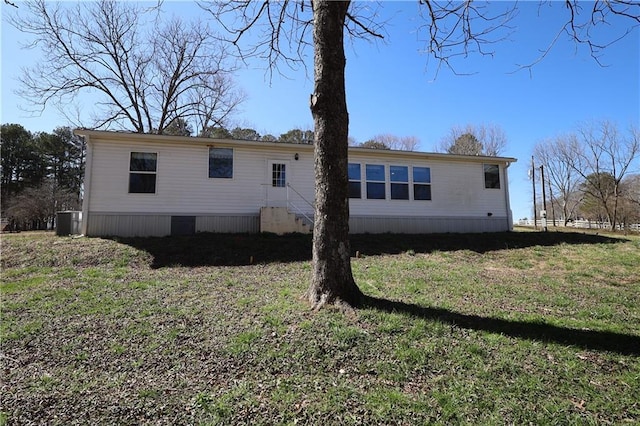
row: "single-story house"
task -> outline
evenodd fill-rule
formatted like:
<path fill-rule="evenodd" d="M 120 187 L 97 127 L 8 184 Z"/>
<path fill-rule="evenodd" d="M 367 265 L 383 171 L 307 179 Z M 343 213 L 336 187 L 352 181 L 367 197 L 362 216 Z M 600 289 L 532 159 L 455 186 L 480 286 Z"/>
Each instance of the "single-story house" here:
<path fill-rule="evenodd" d="M 312 145 L 171 136 L 79 129 L 74 133 L 86 137 L 87 149 L 81 232 L 88 236 L 154 236 L 181 235 L 199 232 L 309 232 L 313 222 L 314 182 Z M 515 158 L 452 155 L 448 154 L 371 149 L 350 147 L 349 154 L 350 233 L 387 233 L 495 232 L 511 230 L 513 225 L 509 198 L 507 169 Z"/>

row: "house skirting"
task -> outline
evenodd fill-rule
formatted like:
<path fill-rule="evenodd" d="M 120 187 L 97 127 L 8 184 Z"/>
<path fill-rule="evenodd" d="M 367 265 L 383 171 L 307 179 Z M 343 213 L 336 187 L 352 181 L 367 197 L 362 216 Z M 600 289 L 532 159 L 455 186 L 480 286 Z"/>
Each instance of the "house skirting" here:
<path fill-rule="evenodd" d="M 88 236 L 146 237 L 151 236 L 186 235 L 196 232 L 231 233 L 260 233 L 260 215 L 243 214 L 189 215 L 183 213 L 175 214 L 93 213 L 89 213 L 84 233 Z M 374 233 L 400 233 L 411 234 L 500 232 L 512 230 L 511 221 L 506 217 L 392 217 L 370 216 L 350 216 L 349 225 L 351 234 Z"/>
<path fill-rule="evenodd" d="M 369 216 L 351 216 L 349 223 L 350 234 L 375 233 L 425 234 L 440 233 L 475 233 L 512 231 L 510 220 L 506 217 L 394 217 Z"/>
<path fill-rule="evenodd" d="M 173 235 L 184 235 L 195 232 L 234 233 L 258 233 L 260 225 L 259 214 L 251 215 L 188 215 L 183 213 L 175 214 L 143 214 L 121 213 L 89 213 L 85 232 L 86 236 L 107 237 L 113 236 L 126 237 L 159 237 Z"/>

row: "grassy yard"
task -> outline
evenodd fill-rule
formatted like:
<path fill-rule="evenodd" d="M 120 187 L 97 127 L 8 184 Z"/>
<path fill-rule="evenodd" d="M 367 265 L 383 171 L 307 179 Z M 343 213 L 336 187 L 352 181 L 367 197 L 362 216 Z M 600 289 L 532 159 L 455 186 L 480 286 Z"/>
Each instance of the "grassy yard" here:
<path fill-rule="evenodd" d="M 302 298 L 310 278 L 310 237 L 299 235 L 199 235 L 189 238 L 109 239 L 57 237 L 49 233 L 2 235 L 2 279 L 0 424 L 519 424 L 640 424 L 640 237 L 558 232 L 518 232 L 497 234 L 412 236 L 384 235 L 353 236 L 353 268 L 356 281 L 368 296 L 366 306 L 349 315 L 330 308 L 313 313 Z"/>

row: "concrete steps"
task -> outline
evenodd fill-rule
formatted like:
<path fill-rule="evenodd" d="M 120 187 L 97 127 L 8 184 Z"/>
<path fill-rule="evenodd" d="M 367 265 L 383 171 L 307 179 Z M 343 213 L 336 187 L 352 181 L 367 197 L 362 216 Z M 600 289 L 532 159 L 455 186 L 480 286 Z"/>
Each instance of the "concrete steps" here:
<path fill-rule="evenodd" d="M 312 229 L 303 219 L 298 217 L 293 213 L 289 212 L 286 207 L 262 207 L 260 211 L 260 232 L 270 232 L 280 235 L 288 233 L 311 233 Z"/>

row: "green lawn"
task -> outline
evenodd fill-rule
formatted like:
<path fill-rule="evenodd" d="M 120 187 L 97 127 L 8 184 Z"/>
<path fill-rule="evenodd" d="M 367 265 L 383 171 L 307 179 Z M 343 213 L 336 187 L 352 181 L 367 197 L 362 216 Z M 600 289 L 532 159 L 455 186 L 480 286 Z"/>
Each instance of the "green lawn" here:
<path fill-rule="evenodd" d="M 309 235 L 199 235 L 189 238 L 109 239 L 57 237 L 49 233 L 2 234 L 2 371 L 0 407 L 0 424 L 321 424 L 640 424 L 640 236 L 559 232 L 521 232 L 467 235 L 359 235 L 352 238 L 354 277 L 367 296 L 366 306 L 347 314 L 331 308 L 312 313 L 303 297 L 311 276 Z"/>

